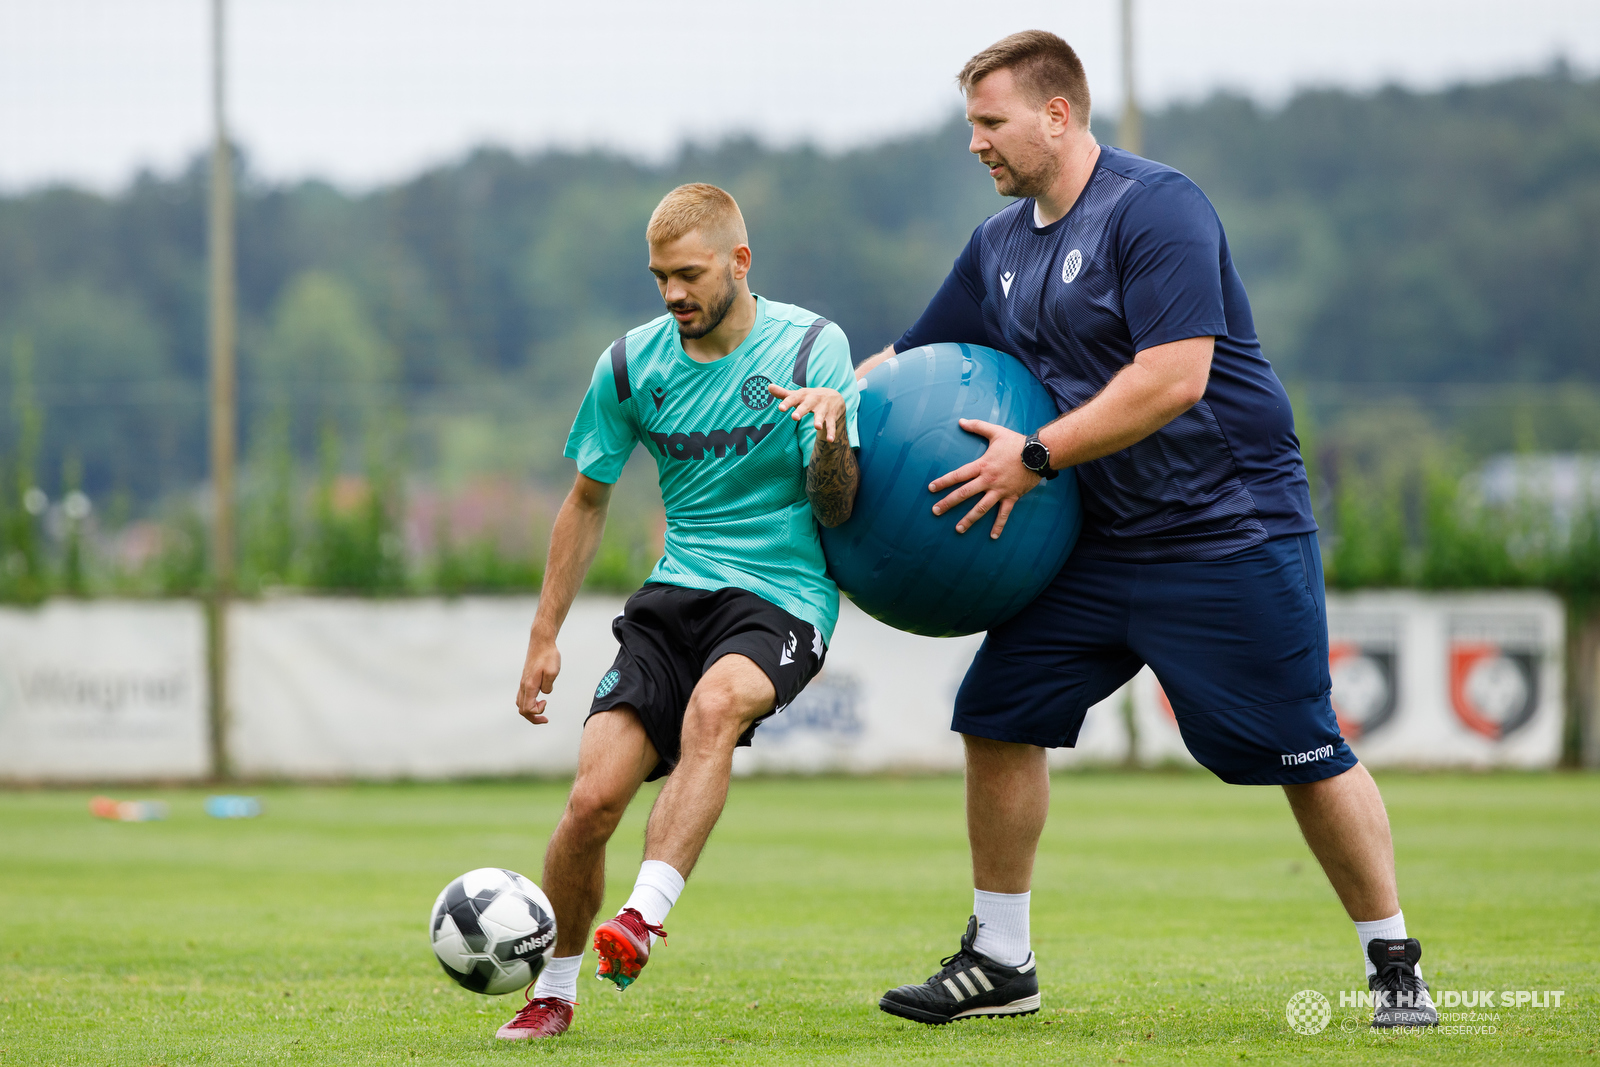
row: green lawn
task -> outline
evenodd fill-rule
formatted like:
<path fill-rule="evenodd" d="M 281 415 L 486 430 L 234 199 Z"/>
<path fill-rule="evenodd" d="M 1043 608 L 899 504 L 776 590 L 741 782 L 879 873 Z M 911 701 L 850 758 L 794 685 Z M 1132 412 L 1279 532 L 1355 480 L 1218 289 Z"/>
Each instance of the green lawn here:
<path fill-rule="evenodd" d="M 202 791 L 141 792 L 172 804 L 167 823 L 108 824 L 87 815 L 88 792 L 0 792 L 0 1064 L 480 1064 L 544 1057 L 574 1063 L 942 1063 L 1475 1062 L 1600 1064 L 1596 982 L 1600 949 L 1600 777 L 1381 776 L 1395 829 L 1408 925 L 1425 943 L 1424 969 L 1435 989 L 1564 989 L 1561 1009 L 1497 1009 L 1496 1034 L 1344 1032 L 1337 990 L 1364 987 L 1352 930 L 1296 832 L 1279 791 L 1224 786 L 1205 775 L 1088 773 L 1058 777 L 1034 895 L 1033 921 L 1045 1010 L 1027 1019 L 928 1028 L 879 1013 L 875 1000 L 887 986 L 925 977 L 954 948 L 971 905 L 959 779 L 760 780 L 736 782 L 726 815 L 668 926 L 673 938 L 622 996 L 585 974 L 575 1029 L 557 1041 L 510 1045 L 491 1037 L 522 997 L 481 998 L 450 985 L 433 961 L 424 930 L 437 890 L 467 868 L 500 864 L 539 878 L 539 856 L 565 796 L 561 783 L 276 788 L 264 791 L 267 813 L 255 821 L 217 822 L 201 814 Z M 636 871 L 647 794 L 638 800 L 613 847 L 608 908 L 620 905 Z M 1283 1010 L 1289 995 L 1309 987 L 1330 996 L 1335 1024 L 1311 1038 L 1288 1029 Z"/>

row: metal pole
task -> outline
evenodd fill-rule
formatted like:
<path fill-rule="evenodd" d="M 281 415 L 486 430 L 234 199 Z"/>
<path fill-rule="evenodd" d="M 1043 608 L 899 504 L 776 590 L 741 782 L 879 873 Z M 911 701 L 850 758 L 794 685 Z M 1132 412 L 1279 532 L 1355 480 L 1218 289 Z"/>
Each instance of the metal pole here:
<path fill-rule="evenodd" d="M 212 83 L 213 133 L 208 228 L 210 311 L 210 460 L 213 492 L 212 581 L 207 605 L 208 637 L 210 755 L 214 777 L 227 778 L 230 773 L 227 745 L 228 640 L 227 607 L 234 583 L 234 482 L 236 427 L 235 324 L 235 280 L 232 160 L 225 119 L 225 0 L 212 0 Z"/>
<path fill-rule="evenodd" d="M 1134 154 L 1143 154 L 1142 137 L 1142 123 L 1136 92 L 1134 30 L 1134 0 L 1121 0 L 1121 46 L 1124 101 L 1118 132 L 1120 147 Z"/>

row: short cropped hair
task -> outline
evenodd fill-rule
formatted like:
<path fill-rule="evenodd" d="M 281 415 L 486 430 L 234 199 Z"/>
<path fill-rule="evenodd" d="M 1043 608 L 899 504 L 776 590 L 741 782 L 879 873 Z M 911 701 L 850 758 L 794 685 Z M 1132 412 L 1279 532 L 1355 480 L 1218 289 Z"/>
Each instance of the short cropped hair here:
<path fill-rule="evenodd" d="M 970 93 L 979 81 L 1000 70 L 1011 70 L 1019 88 L 1034 107 L 1041 108 L 1051 99 L 1061 97 L 1069 102 L 1073 125 L 1088 128 L 1091 103 L 1088 82 L 1082 63 L 1070 45 L 1056 34 L 1040 30 L 1027 30 L 1004 38 L 972 57 L 957 75 L 957 83 L 964 93 Z"/>
<path fill-rule="evenodd" d="M 664 197 L 653 211 L 646 230 L 647 241 L 652 244 L 673 242 L 691 232 L 699 231 L 708 244 L 723 253 L 748 242 L 747 230 L 740 209 L 732 196 L 721 188 L 705 183 L 688 183 L 675 188 Z"/>

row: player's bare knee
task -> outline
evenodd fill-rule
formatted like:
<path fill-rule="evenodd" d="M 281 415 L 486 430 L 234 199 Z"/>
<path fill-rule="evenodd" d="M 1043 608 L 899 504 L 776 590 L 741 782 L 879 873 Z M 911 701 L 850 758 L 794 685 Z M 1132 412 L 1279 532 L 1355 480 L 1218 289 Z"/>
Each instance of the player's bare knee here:
<path fill-rule="evenodd" d="M 581 839 L 607 839 L 614 832 L 626 809 L 631 796 L 580 780 L 576 783 L 569 797 L 564 819 L 569 831 Z"/>
<path fill-rule="evenodd" d="M 736 701 L 715 698 L 710 698 L 692 703 L 685 715 L 682 732 L 682 745 L 685 751 L 692 749 L 718 749 L 732 745 L 755 716 L 746 713 Z"/>
<path fill-rule="evenodd" d="M 767 708 L 762 705 L 760 695 L 741 691 L 738 687 L 719 685 L 702 687 L 695 692 L 685 716 L 682 735 L 683 752 L 708 753 L 731 749 L 739 737 Z"/>

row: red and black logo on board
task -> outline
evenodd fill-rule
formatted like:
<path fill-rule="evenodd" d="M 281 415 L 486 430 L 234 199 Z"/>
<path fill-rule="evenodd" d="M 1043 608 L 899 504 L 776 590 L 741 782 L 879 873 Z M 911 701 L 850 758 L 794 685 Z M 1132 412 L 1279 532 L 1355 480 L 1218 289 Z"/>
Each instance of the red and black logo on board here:
<path fill-rule="evenodd" d="M 1542 644 L 1537 617 L 1499 615 L 1495 616 L 1459 616 L 1451 619 L 1448 659 L 1450 704 L 1459 721 L 1474 733 L 1494 741 L 1501 741 L 1533 719 L 1539 705 L 1539 672 Z"/>
<path fill-rule="evenodd" d="M 1332 702 L 1341 733 L 1348 741 L 1368 737 L 1386 725 L 1393 717 L 1398 707 L 1397 650 L 1393 644 L 1372 644 L 1353 641 L 1332 641 L 1329 647 L 1329 667 L 1332 684 Z"/>
<path fill-rule="evenodd" d="M 1350 741 L 1369 737 L 1392 722 L 1399 708 L 1400 650 L 1401 617 L 1391 612 L 1360 610 L 1329 613 L 1329 670 L 1332 688 L 1332 703 L 1342 735 Z"/>

